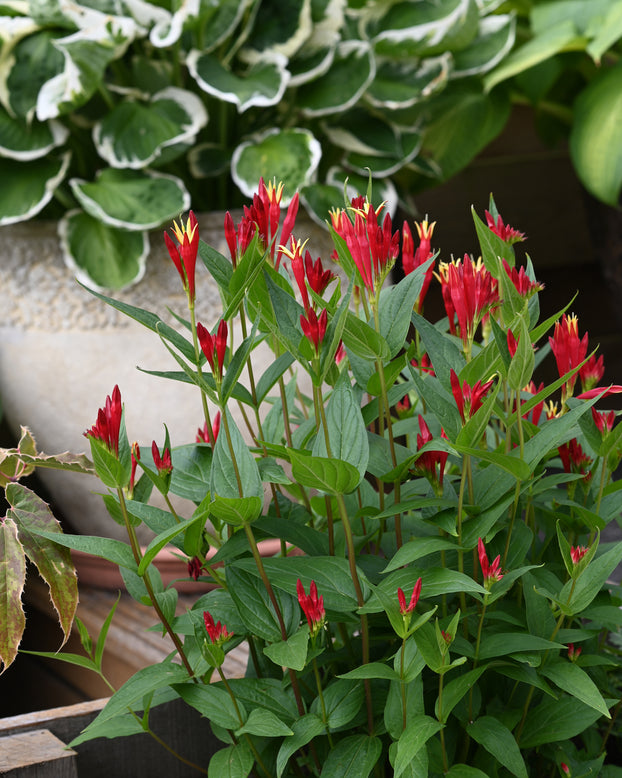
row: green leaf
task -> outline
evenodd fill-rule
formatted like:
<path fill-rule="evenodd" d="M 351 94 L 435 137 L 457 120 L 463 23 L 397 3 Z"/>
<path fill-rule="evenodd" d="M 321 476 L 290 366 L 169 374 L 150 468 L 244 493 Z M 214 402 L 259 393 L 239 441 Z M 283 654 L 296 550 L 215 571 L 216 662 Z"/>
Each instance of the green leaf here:
<path fill-rule="evenodd" d="M 537 651 L 547 651 L 553 649 L 560 649 L 564 648 L 563 644 L 558 643 L 551 641 L 526 633 L 507 633 L 499 632 L 482 638 L 479 655 L 479 659 L 488 659 L 515 653 Z"/>
<path fill-rule="evenodd" d="M 448 773 L 445 774 L 445 778 L 488 778 L 487 774 L 476 768 L 462 764 L 456 764 L 451 767 Z"/>
<path fill-rule="evenodd" d="M 53 155 L 27 162 L 4 158 L 0 158 L 0 173 L 3 183 L 0 193 L 0 226 L 7 225 L 30 219 L 40 213 L 53 197 L 55 189 L 59 186 L 65 177 L 70 161 L 70 154 L 68 153 L 59 158 Z"/>
<path fill-rule="evenodd" d="M 339 675 L 339 677 L 348 680 L 383 679 L 394 681 L 399 681 L 401 676 L 392 668 L 387 665 L 380 662 L 371 662 L 360 666 L 346 673 Z"/>
<path fill-rule="evenodd" d="M 528 778 L 528 773 L 520 750 L 514 737 L 508 728 L 496 718 L 489 716 L 484 716 L 479 718 L 474 722 L 467 725 L 467 733 L 490 753 L 517 778 Z"/>
<path fill-rule="evenodd" d="M 350 723 L 364 704 L 364 688 L 362 683 L 348 680 L 338 679 L 331 682 L 324 690 L 324 702 L 328 727 L 333 731 Z M 315 697 L 309 711 L 321 717 L 322 709 L 319 698 Z"/>
<path fill-rule="evenodd" d="M 611 718 L 607 706 L 598 689 L 587 673 L 576 664 L 566 660 L 549 662 L 541 667 L 540 672 L 562 690 L 575 697 L 596 710 L 606 717 Z"/>
<path fill-rule="evenodd" d="M 97 536 L 77 535 L 69 535 L 50 532 L 32 528 L 33 533 L 66 547 L 74 549 L 106 559 L 120 566 L 135 572 L 137 571 L 137 565 L 129 545 L 121 541 Z"/>
<path fill-rule="evenodd" d="M 589 85 L 582 91 L 574 105 L 574 119 L 569 141 L 572 160 L 581 182 L 593 195 L 609 205 L 617 208 L 622 187 L 622 64 L 618 63 L 615 67 L 605 69 L 593 79 Z"/>
<path fill-rule="evenodd" d="M 399 350 L 403 348 L 405 340 L 411 321 L 414 306 L 420 294 L 427 270 L 434 260 L 431 258 L 418 267 L 411 273 L 405 276 L 398 284 L 384 288 L 380 294 L 379 305 L 380 332 L 388 344 L 391 357 L 395 356 Z"/>
<path fill-rule="evenodd" d="M 279 643 L 282 639 L 281 630 L 277 616 L 261 578 L 247 571 L 239 561 L 227 567 L 227 585 L 238 611 L 239 615 L 249 632 L 271 643 Z M 292 634 L 298 628 L 300 611 L 296 598 L 282 591 L 275 591 L 275 595 L 284 619 L 287 634 Z M 249 560 L 254 565 L 254 560 Z M 277 584 L 272 582 L 273 587 Z"/>
<path fill-rule="evenodd" d="M 225 433 L 218 436 L 214 447 L 210 478 L 210 491 L 213 497 L 217 496 L 227 498 L 254 497 L 263 498 L 263 486 L 256 462 L 234 421 L 229 411 L 225 409 L 223 416 L 222 423 L 228 427 L 231 447 L 231 451 Z"/>
<path fill-rule="evenodd" d="M 285 641 L 281 641 L 264 647 L 263 651 L 266 656 L 277 665 L 293 669 L 299 672 L 303 670 L 307 662 L 307 653 L 309 634 L 308 630 L 302 628 Z"/>
<path fill-rule="evenodd" d="M 344 461 L 327 457 L 309 456 L 292 449 L 289 453 L 292 469 L 292 475 L 294 480 L 304 486 L 318 489 L 329 494 L 337 495 L 348 494 L 355 490 L 361 479 L 358 469 L 353 465 Z"/>
<path fill-rule="evenodd" d="M 455 341 L 439 330 L 422 316 L 413 311 L 411 315 L 412 322 L 420 335 L 423 345 L 433 364 L 435 374 L 444 386 L 450 387 L 450 372 L 452 368 L 459 376 L 465 365 L 465 359 L 461 350 Z"/>
<path fill-rule="evenodd" d="M 419 537 L 409 541 L 399 548 L 382 572 L 387 573 L 400 568 L 412 562 L 431 554 L 446 550 L 453 551 L 459 550 L 455 542 L 441 538 L 431 537 Z"/>
<path fill-rule="evenodd" d="M 368 324 L 350 312 L 347 313 L 343 333 L 343 341 L 346 348 L 359 358 L 366 359 L 379 359 L 383 361 L 389 358 L 390 354 L 390 348 L 383 336 L 378 333 Z"/>
<path fill-rule="evenodd" d="M 358 470 L 360 478 L 364 478 L 369 458 L 369 448 L 367 436 L 367 430 L 361 413 L 360 404 L 355 399 L 350 382 L 349 374 L 345 370 L 340 376 L 330 397 L 326 410 L 326 416 L 331 458 L 346 462 Z M 313 456 L 328 458 L 327 446 L 324 434 L 318 434 L 313 450 Z"/>
<path fill-rule="evenodd" d="M 397 751 L 393 766 L 395 778 L 399 778 L 429 738 L 436 734 L 442 727 L 442 723 L 424 715 L 419 715 L 410 720 L 401 735 L 398 741 Z"/>
<path fill-rule="evenodd" d="M 22 162 L 34 160 L 45 156 L 52 152 L 55 148 L 64 144 L 69 133 L 65 126 L 55 122 L 28 122 L 18 116 L 11 116 L 4 110 L 0 108 L 0 148 L 2 156 Z"/>
<path fill-rule="evenodd" d="M 65 214 L 59 223 L 59 232 L 65 263 L 75 274 L 77 279 L 86 286 L 100 290 L 105 289 L 122 289 L 140 280 L 144 273 L 149 249 L 148 232 L 131 232 L 110 226 L 80 210 L 74 210 Z"/>
<path fill-rule="evenodd" d="M 17 526 L 10 517 L 6 517 L 0 524 L 0 617 L 3 627 L 0 633 L 0 662 L 4 665 L 3 672 L 15 659 L 25 626 L 25 617 L 21 600 L 26 578 L 26 560 L 23 547 L 18 538 Z"/>
<path fill-rule="evenodd" d="M 246 778 L 251 772 L 254 762 L 254 757 L 250 745 L 243 739 L 238 743 L 221 749 L 211 756 L 209 763 L 207 772 L 208 778 Z"/>
<path fill-rule="evenodd" d="M 169 87 L 154 95 L 146 102 L 127 100 L 118 104 L 93 127 L 93 142 L 98 153 L 113 168 L 142 169 L 155 162 L 166 148 L 181 143 L 192 143 L 200 129 L 207 123 L 207 114 L 201 100 L 194 93 L 175 87 Z"/>
<path fill-rule="evenodd" d="M 321 159 L 321 146 L 313 134 L 308 130 L 299 128 L 285 129 L 272 128 L 251 140 L 239 145 L 234 152 L 231 165 L 231 175 L 238 188 L 248 197 L 253 197 L 260 176 L 269 181 L 273 178 L 283 183 L 285 192 L 290 193 L 289 198 L 302 187 L 310 183 Z M 281 207 L 287 207 L 288 197 L 284 195 L 281 201 Z"/>
<path fill-rule="evenodd" d="M 341 740 L 330 751 L 322 767 L 322 774 L 329 778 L 367 778 L 370 774 L 381 755 L 382 749 L 382 744 L 379 738 L 365 735 L 352 735 Z"/>
<path fill-rule="evenodd" d="M 221 101 L 235 104 L 239 114 L 253 107 L 265 107 L 274 105 L 280 101 L 286 88 L 286 78 L 285 59 L 278 55 L 268 56 L 253 65 L 242 75 L 238 75 L 226 66 L 218 56 L 196 50 L 191 51 L 186 60 L 186 66 L 200 88 L 205 92 Z M 266 180 L 270 180 L 271 173 Z"/>
<path fill-rule="evenodd" d="M 180 534 L 185 532 L 203 518 L 201 514 L 189 520 L 181 522 L 166 530 L 157 535 L 148 545 L 141 560 L 137 570 L 138 575 L 142 576 L 146 573 L 147 569 L 158 553 L 174 539 Z"/>
<path fill-rule="evenodd" d="M 20 483 L 11 483 L 6 487 L 5 496 L 11 507 L 10 515 L 17 526 L 19 540 L 23 547 L 23 552 L 36 566 L 41 576 L 48 585 L 52 602 L 59 618 L 59 622 L 64 634 L 64 643 L 68 639 L 78 603 L 78 590 L 76 574 L 69 550 L 41 537 L 37 531 L 42 530 L 56 534 L 62 534 L 60 524 L 54 517 L 48 505 L 34 493 Z"/>
<path fill-rule="evenodd" d="M 576 27 L 570 19 L 563 19 L 543 31 L 515 50 L 503 60 L 501 64 L 484 78 L 484 89 L 489 92 L 498 84 L 538 64 L 547 60 L 574 42 L 577 36 Z"/>
<path fill-rule="evenodd" d="M 235 731 L 240 727 L 240 722 L 230 695 L 220 683 L 203 684 L 176 682 L 171 683 L 174 689 L 187 704 L 194 708 L 216 725 Z M 246 711 L 242 702 L 237 699 L 238 709 L 242 718 L 246 719 Z"/>
<path fill-rule="evenodd" d="M 566 583 L 559 594 L 562 610 L 568 615 L 575 615 L 585 610 L 597 595 L 618 565 L 622 560 L 622 542 L 618 542 L 607 551 L 593 560 L 575 582 L 571 580 Z M 572 596 L 568 604 L 567 600 L 572 590 Z"/>
<path fill-rule="evenodd" d="M 71 189 L 82 207 L 94 218 L 112 227 L 135 231 L 142 231 L 155 228 L 172 221 L 190 207 L 190 197 L 181 179 L 151 171 L 135 171 L 106 168 L 98 173 L 95 182 L 91 183 L 75 178 L 70 180 Z"/>
<path fill-rule="evenodd" d="M 586 731 L 600 718 L 601 714 L 597 711 L 573 697 L 563 697 L 556 699 L 547 698 L 535 708 L 531 708 L 519 740 L 520 746 L 522 750 L 534 748 L 549 743 L 560 742 L 574 737 Z"/>
<path fill-rule="evenodd" d="M 248 718 L 242 727 L 235 731 L 236 736 L 246 733 L 263 737 L 275 737 L 290 736 L 294 733 L 286 724 L 271 711 L 264 708 L 256 708 L 251 711 Z"/>
<path fill-rule="evenodd" d="M 281 778 L 290 757 L 314 738 L 325 731 L 325 726 L 320 717 L 312 713 L 308 713 L 296 720 L 292 725 L 293 736 L 286 738 L 283 742 L 278 753 L 276 762 L 277 774 L 277 778 Z"/>
<path fill-rule="evenodd" d="M 442 710 L 439 716 L 439 699 L 438 697 L 435 706 L 435 714 L 443 724 L 447 722 L 449 715 L 453 709 L 460 701 L 468 691 L 470 691 L 475 684 L 486 669 L 486 666 L 480 666 L 464 674 L 448 683 L 443 689 L 442 704 Z"/>
<path fill-rule="evenodd" d="M 342 114 L 357 103 L 374 77 L 374 64 L 370 44 L 363 40 L 348 40 L 338 45 L 330 68 L 321 76 L 308 83 L 302 85 L 298 88 L 296 103 L 305 116 L 314 117 L 338 113 Z"/>

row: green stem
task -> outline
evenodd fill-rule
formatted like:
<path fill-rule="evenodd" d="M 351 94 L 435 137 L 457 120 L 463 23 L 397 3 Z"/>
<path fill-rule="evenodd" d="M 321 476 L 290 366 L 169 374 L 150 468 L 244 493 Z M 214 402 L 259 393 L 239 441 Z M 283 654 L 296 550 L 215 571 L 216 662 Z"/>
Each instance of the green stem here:
<path fill-rule="evenodd" d="M 443 688 L 444 674 L 440 672 L 439 679 L 438 712 L 438 719 L 441 724 L 440 737 L 442 756 L 444 772 L 446 773 L 449 771 L 449 767 L 445 741 L 444 732 L 442 708 L 443 698 Z"/>
<path fill-rule="evenodd" d="M 172 641 L 179 656 L 189 676 L 194 678 L 194 672 L 186 656 L 182 643 L 161 608 L 157 600 L 150 580 L 148 571 L 144 571 L 143 580 L 152 605 L 159 619 Z M 130 523 L 124 496 L 122 488 L 118 487 L 117 492 L 125 525 L 135 562 L 139 565 L 142 559 L 142 555 L 134 527 Z"/>
<path fill-rule="evenodd" d="M 334 747 L 332 736 L 328 724 L 328 719 L 326 709 L 321 681 L 315 656 L 312 661 L 312 665 L 319 699 L 322 713 L 322 720 L 326 728 L 329 745 L 331 749 Z"/>

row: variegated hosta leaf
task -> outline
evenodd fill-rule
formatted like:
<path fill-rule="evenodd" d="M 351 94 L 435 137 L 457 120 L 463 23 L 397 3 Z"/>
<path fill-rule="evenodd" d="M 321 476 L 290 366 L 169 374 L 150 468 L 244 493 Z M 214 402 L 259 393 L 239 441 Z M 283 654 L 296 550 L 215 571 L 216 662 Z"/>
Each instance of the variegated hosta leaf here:
<path fill-rule="evenodd" d="M 36 110 L 37 118 L 42 121 L 68 113 L 85 103 L 100 86 L 107 66 L 112 60 L 120 58 L 139 31 L 134 21 L 128 17 L 120 17 L 94 12 L 94 24 L 63 38 L 55 40 L 54 44 L 64 56 L 64 70 L 46 82 L 39 91 Z"/>
<path fill-rule="evenodd" d="M 40 536 L 38 531 L 62 534 L 60 525 L 51 512 L 48 505 L 33 492 L 21 484 L 15 483 L 6 487 L 6 498 L 11 507 L 9 514 L 17 526 L 19 540 L 27 557 L 36 565 L 42 578 L 46 581 L 50 591 L 51 600 L 58 615 L 65 639 L 63 643 L 68 639 L 76 610 L 78 599 L 77 577 L 69 549 Z"/>
<path fill-rule="evenodd" d="M 75 196 L 83 208 L 92 216 L 110 226 L 126 230 L 141 231 L 152 229 L 172 220 L 190 207 L 190 197 L 181 179 L 152 171 L 143 171 L 117 170 L 108 168 L 97 174 L 96 182 L 88 182 L 78 179 L 71 179 L 69 183 Z"/>
<path fill-rule="evenodd" d="M 297 128 L 282 130 L 275 128 L 269 130 L 251 141 L 246 142 L 237 147 L 233 155 L 231 171 L 232 178 L 244 195 L 252 197 L 256 189 L 257 182 L 261 176 L 266 180 L 275 179 L 284 183 L 284 195 L 280 206 L 285 207 L 295 192 L 311 181 L 321 158 L 321 145 L 309 130 Z"/>
<path fill-rule="evenodd" d="M 0 187 L 0 226 L 28 220 L 40 212 L 52 198 L 56 188 L 65 178 L 71 154 L 68 152 L 59 158 L 51 155 L 28 162 L 18 161 L 6 158 L 0 158 L 0 179 L 3 183 Z"/>
<path fill-rule="evenodd" d="M 452 64 L 452 55 L 448 52 L 438 57 L 432 57 L 421 60 L 394 61 L 390 60 L 377 64 L 376 76 L 366 92 L 366 98 L 374 106 L 391 110 L 403 109 L 428 98 L 444 88 L 450 75 Z"/>
<path fill-rule="evenodd" d="M 56 147 L 64 143 L 69 133 L 66 127 L 55 121 L 43 123 L 35 121 L 29 123 L 19 118 L 13 118 L 0 108 L 0 156 L 8 157 L 20 161 L 28 161 L 45 156 Z"/>
<path fill-rule="evenodd" d="M 328 71 L 334 59 L 335 51 L 335 47 L 315 51 L 306 57 L 303 50 L 288 62 L 288 68 L 290 75 L 289 86 L 295 87 L 313 80 L 321 76 Z"/>
<path fill-rule="evenodd" d="M 267 53 L 278 53 L 288 58 L 292 56 L 305 42 L 310 36 L 312 31 L 311 12 L 311 0 L 262 0 L 261 7 L 248 39 L 239 53 L 242 59 L 249 62 L 257 62 L 262 60 Z"/>
<path fill-rule="evenodd" d="M 0 62 L 10 63 L 10 67 L 0 69 L 0 100 L 11 113 L 20 117 L 30 119 L 34 114 L 39 90 L 44 83 L 62 71 L 64 60 L 63 55 L 53 46 L 53 41 L 59 37 L 59 33 L 48 30 L 34 31 L 22 40 L 14 39 L 7 43 L 3 42 L 0 51 Z M 7 21 L 17 22 L 17 19 L 9 20 L 3 17 L 0 21 L 0 36 L 3 36 Z M 14 42 L 18 42 L 9 54 L 8 50 Z M 24 29 L 30 31 L 27 25 Z"/>
<path fill-rule="evenodd" d="M 143 276 L 149 249 L 148 232 L 130 232 L 109 226 L 81 211 L 71 211 L 65 215 L 59 223 L 59 233 L 65 263 L 81 283 L 98 291 L 109 289 L 121 289 L 139 281 Z"/>
<path fill-rule="evenodd" d="M 252 66 L 244 73 L 239 75 L 227 69 L 217 57 L 210 54 L 204 54 L 194 49 L 187 58 L 187 67 L 200 88 L 217 99 L 236 104 L 239 114 L 254 106 L 268 106 L 277 104 L 281 99 L 288 84 L 289 74 L 286 68 L 287 61 L 283 56 L 274 54 L 266 55 L 262 61 Z"/>
<path fill-rule="evenodd" d="M 229 170 L 231 162 L 232 152 L 215 143 L 203 143 L 192 148 L 188 155 L 188 162 L 191 173 L 194 178 L 203 178 L 217 176 Z"/>
<path fill-rule="evenodd" d="M 127 100 L 117 106 L 94 126 L 93 139 L 98 152 L 112 167 L 121 168 L 142 169 L 159 158 L 163 150 L 176 144 L 192 142 L 201 128 L 207 124 L 208 116 L 202 102 L 194 93 L 173 87 L 169 87 L 153 96 L 149 103 Z"/>
<path fill-rule="evenodd" d="M 375 178 L 391 176 L 407 164 L 419 153 L 422 143 L 422 134 L 416 130 L 411 132 L 395 132 L 391 148 L 384 154 L 380 154 L 378 149 L 374 149 L 374 153 L 360 153 L 353 151 L 347 154 L 344 160 L 344 165 L 363 175 L 369 173 Z"/>
<path fill-rule="evenodd" d="M 3 626 L 0 630 L 0 662 L 3 666 L 2 672 L 14 661 L 23 633 L 25 625 L 25 617 L 21 599 L 26 577 L 26 561 L 23 547 L 18 538 L 17 527 L 11 517 L 0 518 L 0 622 Z"/>
<path fill-rule="evenodd" d="M 150 35 L 150 41 L 156 47 L 161 48 L 173 46 L 180 38 L 185 26 L 189 19 L 193 21 L 198 12 L 200 5 L 200 0 L 188 0 L 182 2 L 173 14 L 163 9 L 156 20 L 152 18 L 146 21 L 154 22 Z M 139 8 L 140 0 L 131 0 L 130 10 L 138 21 L 145 22 L 135 15 Z M 153 5 L 148 3 L 149 7 Z"/>
<path fill-rule="evenodd" d="M 477 33 L 479 21 L 479 13 L 475 0 L 421 0 L 415 3 L 404 1 L 387 6 L 387 12 L 378 18 L 370 17 L 365 29 L 367 34 L 372 40 L 377 55 L 398 58 L 417 56 L 428 56 L 446 51 L 454 51 L 466 47 L 474 38 Z"/>
<path fill-rule="evenodd" d="M 207 53 L 212 51 L 231 36 L 253 4 L 253 0 L 220 0 L 216 3 L 203 2 L 200 15 L 201 33 L 201 52 Z M 253 15 L 252 11 L 249 15 L 252 21 Z M 244 30 L 242 36 L 246 35 Z"/>
<path fill-rule="evenodd" d="M 452 76 L 468 76 L 486 73 L 502 61 L 514 45 L 516 29 L 516 20 L 514 15 L 497 15 L 483 18 L 480 23 L 480 28 L 477 36 L 473 42 L 465 49 L 455 52 Z"/>
<path fill-rule="evenodd" d="M 363 94 L 375 76 L 375 63 L 369 45 L 363 41 L 348 41 L 339 45 L 330 68 L 324 75 L 310 83 L 304 84 L 299 88 L 296 103 L 305 115 L 310 117 L 327 115 L 338 112 L 342 112 L 354 106 Z"/>

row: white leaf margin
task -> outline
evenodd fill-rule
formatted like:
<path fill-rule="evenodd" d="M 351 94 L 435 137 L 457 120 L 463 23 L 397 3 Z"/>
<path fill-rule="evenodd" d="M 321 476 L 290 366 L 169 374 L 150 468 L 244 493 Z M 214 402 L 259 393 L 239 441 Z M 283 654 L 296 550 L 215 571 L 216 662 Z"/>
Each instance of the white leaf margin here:
<path fill-rule="evenodd" d="M 23 214 L 0 218 L 0 226 L 4 226 L 29 220 L 42 211 L 52 198 L 55 190 L 60 183 L 64 180 L 71 158 L 71 152 L 67 151 L 61 157 L 61 164 L 57 173 L 46 181 L 44 194 L 40 201 L 34 205 L 30 210 Z"/>
<path fill-rule="evenodd" d="M 294 127 L 284 131 L 279 128 L 271 128 L 238 145 L 234 151 L 231 162 L 231 175 L 235 184 L 246 197 L 252 198 L 256 192 L 257 180 L 248 181 L 241 176 L 238 171 L 238 163 L 245 149 L 251 146 L 259 145 L 268 137 L 284 132 L 294 132 L 306 136 L 310 153 L 310 162 L 304 180 L 300 185 L 300 188 L 312 183 L 322 155 L 322 146 L 308 128 Z M 289 196 L 284 193 L 281 202 L 281 208 L 287 207 L 295 194 Z"/>
<path fill-rule="evenodd" d="M 287 69 L 288 59 L 281 54 L 269 52 L 265 54 L 257 64 L 266 65 L 274 65 L 281 79 L 279 88 L 273 97 L 268 97 L 260 93 L 255 93 L 243 102 L 235 92 L 225 92 L 216 88 L 200 76 L 197 69 L 197 61 L 205 53 L 193 48 L 186 59 L 186 66 L 200 88 L 207 93 L 221 100 L 235 104 L 240 114 L 252 107 L 267 107 L 278 104 L 281 100 L 290 81 L 290 75 Z"/>
<path fill-rule="evenodd" d="M 63 145 L 69 135 L 69 129 L 62 124 L 54 120 L 50 120 L 48 124 L 52 137 L 51 142 L 47 145 L 21 151 L 5 147 L 0 145 L 0 156 L 23 162 L 31 161 L 48 155 L 53 149 Z"/>
<path fill-rule="evenodd" d="M 57 231 L 64 263 L 78 281 L 85 286 L 100 293 L 108 291 L 108 289 L 96 283 L 92 278 L 76 261 L 70 250 L 68 230 L 71 217 L 82 212 L 80 209 L 73 209 L 65 213 L 65 214 L 59 221 L 57 227 Z M 142 231 L 143 245 L 143 249 L 140 255 L 137 259 L 139 267 L 138 272 L 132 281 L 124 288 L 126 289 L 136 284 L 141 281 L 145 274 L 147 261 L 150 251 L 149 235 L 147 231 Z"/>
<path fill-rule="evenodd" d="M 149 102 L 153 103 L 159 100 L 171 100 L 181 107 L 187 114 L 189 122 L 181 126 L 180 131 L 177 135 L 160 144 L 149 157 L 140 159 L 136 157 L 130 158 L 121 158 L 116 155 L 114 141 L 109 136 L 101 137 L 102 122 L 97 122 L 93 128 L 92 135 L 93 141 L 98 153 L 111 167 L 121 169 L 142 169 L 161 156 L 162 150 L 170 146 L 180 143 L 192 143 L 195 139 L 197 134 L 208 122 L 208 114 L 200 98 L 192 92 L 176 87 L 167 87 L 154 95 Z"/>
<path fill-rule="evenodd" d="M 133 232 L 155 229 L 161 226 L 162 222 L 158 220 L 142 224 L 129 224 L 125 221 L 115 218 L 106 213 L 96 201 L 84 194 L 81 188 L 82 185 L 92 183 L 78 178 L 71 178 L 69 184 L 74 195 L 87 213 L 107 225 Z M 152 178 L 169 179 L 177 184 L 183 196 L 182 205 L 180 212 L 187 211 L 191 204 L 191 197 L 182 180 L 174 175 L 144 169 L 144 174 Z"/>

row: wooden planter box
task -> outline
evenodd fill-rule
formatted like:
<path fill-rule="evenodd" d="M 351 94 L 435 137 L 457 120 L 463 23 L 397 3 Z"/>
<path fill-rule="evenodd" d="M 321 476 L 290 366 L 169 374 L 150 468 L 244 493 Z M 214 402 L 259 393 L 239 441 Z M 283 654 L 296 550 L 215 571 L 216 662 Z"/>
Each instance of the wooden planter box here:
<path fill-rule="evenodd" d="M 65 745 L 75 738 L 97 715 L 108 699 L 101 699 L 84 703 L 0 719 L 0 775 L 4 778 L 130 778 L 183 778 L 200 775 L 198 771 L 180 762 L 146 734 L 110 739 L 101 738 L 81 744 L 74 749 L 67 749 Z M 211 733 L 208 722 L 179 698 L 153 709 L 150 718 L 151 728 L 180 754 L 195 764 L 203 766 L 205 775 L 212 754 L 224 746 Z"/>

